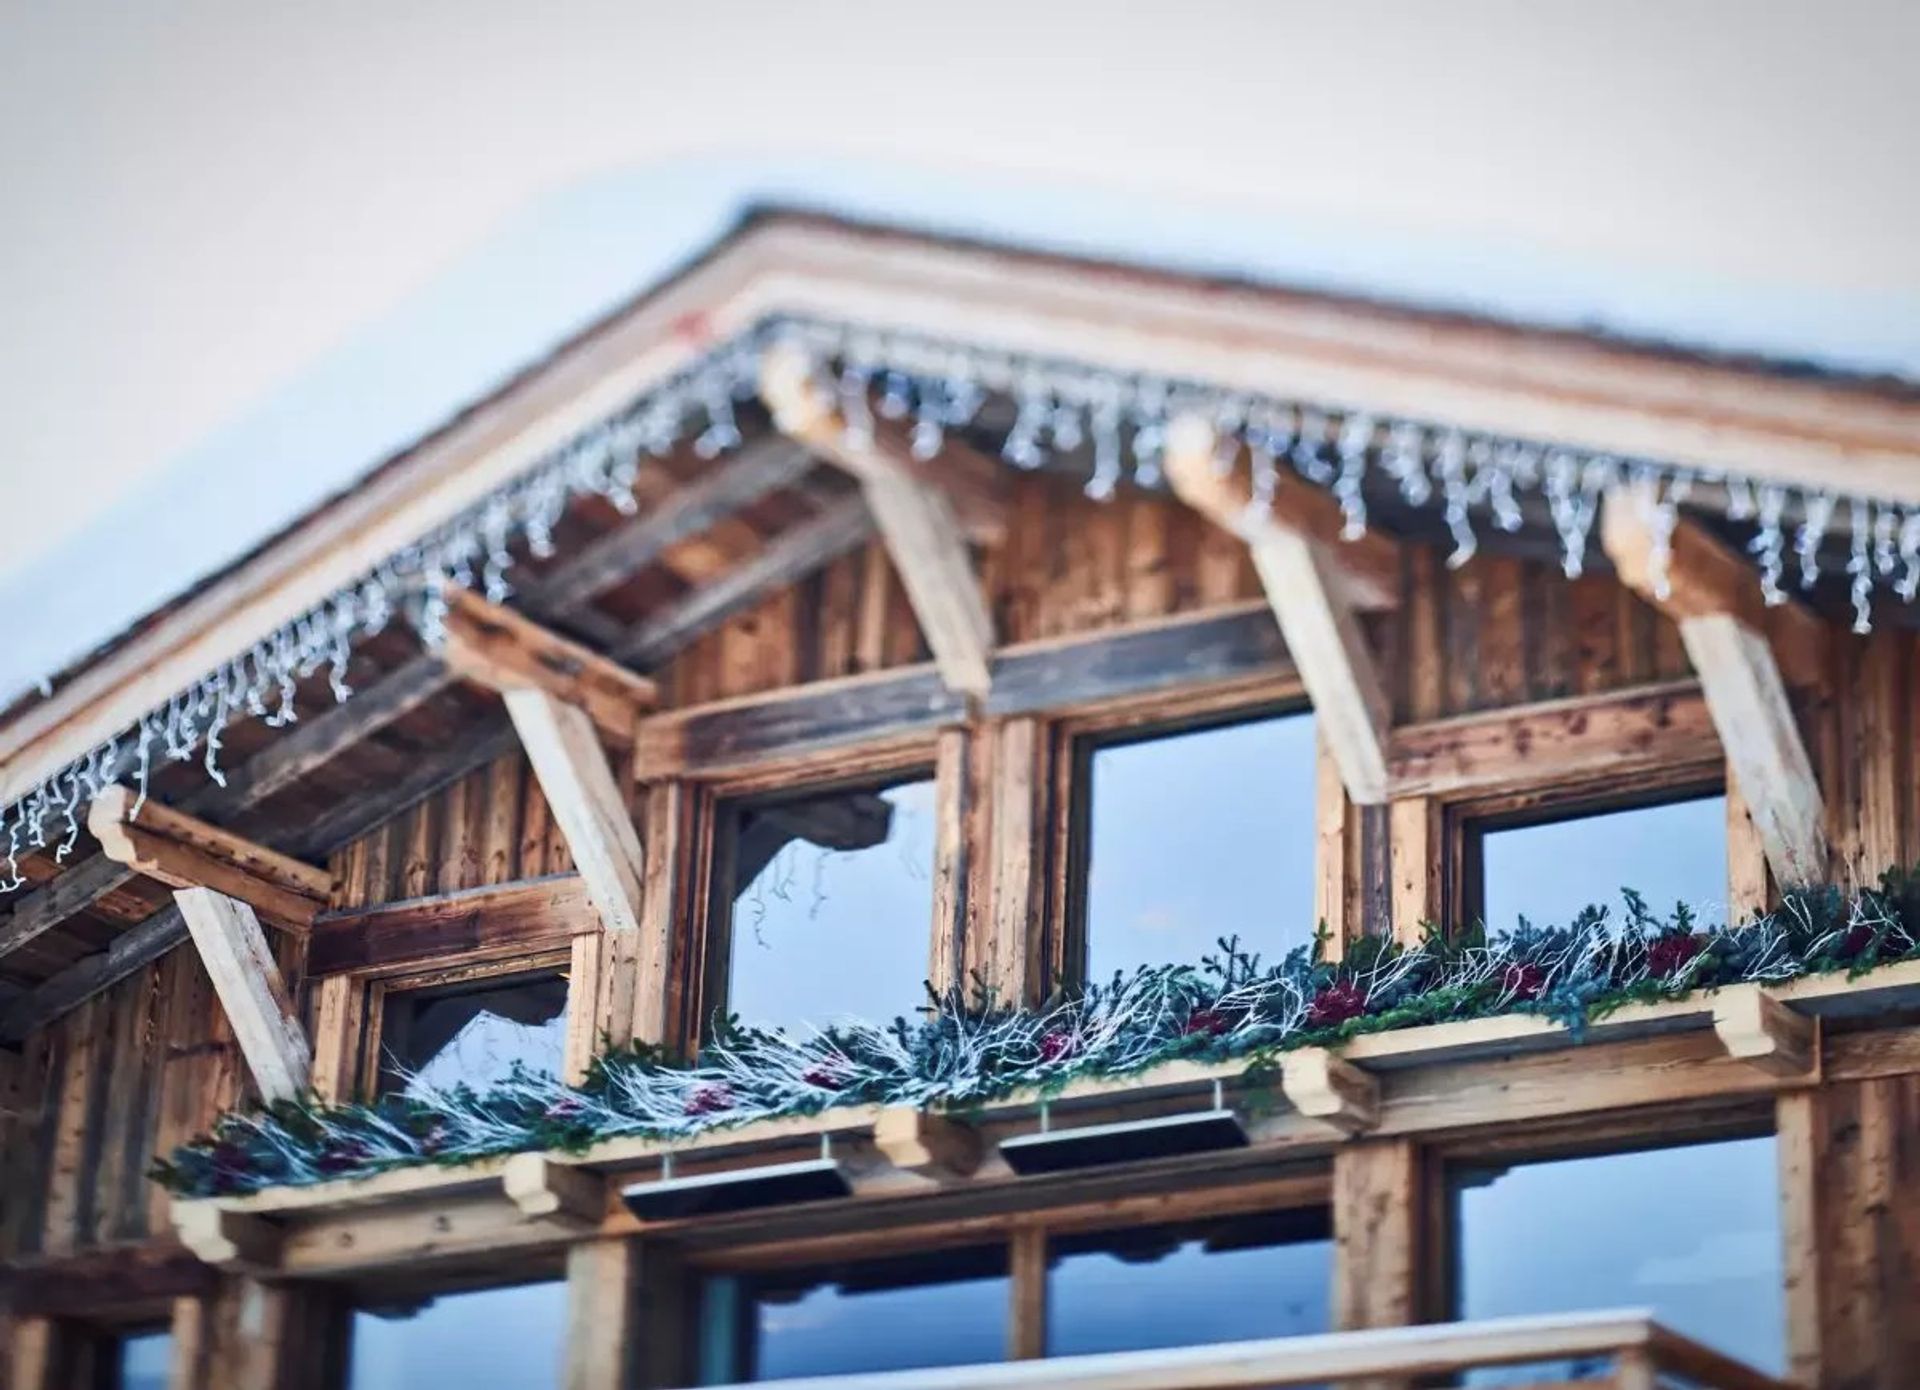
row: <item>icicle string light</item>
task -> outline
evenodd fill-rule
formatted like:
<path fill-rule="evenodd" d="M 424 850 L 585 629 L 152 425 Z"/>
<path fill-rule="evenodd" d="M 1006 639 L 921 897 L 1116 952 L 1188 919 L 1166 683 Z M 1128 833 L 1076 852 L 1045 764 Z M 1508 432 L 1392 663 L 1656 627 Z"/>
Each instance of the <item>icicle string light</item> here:
<path fill-rule="evenodd" d="M 431 649 L 443 638 L 446 584 L 477 588 L 496 601 L 509 597 L 517 547 L 538 559 L 553 555 L 555 527 L 575 498 L 597 494 L 626 516 L 639 510 L 633 488 L 645 460 L 686 444 L 711 459 L 743 442 L 736 408 L 756 395 L 760 356 L 775 341 L 792 341 L 833 368 L 831 394 L 851 432 L 870 436 L 875 415 L 907 425 L 913 455 L 932 465 L 947 434 L 960 430 L 998 436 L 1001 454 L 1015 467 L 1078 469 L 1092 498 L 1112 498 L 1123 484 L 1158 489 L 1168 423 L 1191 411 L 1215 422 L 1223 469 L 1247 457 L 1255 508 L 1273 499 L 1284 471 L 1333 493 L 1350 539 L 1369 527 L 1368 479 L 1386 478 L 1405 507 L 1437 509 L 1453 541 L 1449 566 L 1471 560 L 1483 525 L 1516 532 L 1531 510 L 1551 521 L 1569 578 L 1583 573 L 1602 498 L 1615 484 L 1629 484 L 1642 496 L 1656 536 L 1655 583 L 1665 587 L 1664 568 L 1682 502 L 1705 486 L 1721 487 L 1729 520 L 1751 523 L 1758 585 L 1768 605 L 1786 602 L 1789 546 L 1801 590 L 1820 579 L 1829 531 L 1842 521 L 1855 631 L 1866 632 L 1880 591 L 1911 603 L 1920 593 L 1920 509 L 1647 460 L 1629 460 L 1542 441 L 1512 439 L 1309 401 L 1294 401 L 847 324 L 776 317 L 717 347 L 613 418 L 590 428 L 512 481 L 43 782 L 0 814 L 0 893 L 24 886 L 21 858 L 32 849 L 71 852 L 88 800 L 112 782 L 132 779 L 143 800 L 156 765 L 197 759 L 217 783 L 223 730 L 243 714 L 279 728 L 297 720 L 296 685 L 324 671 L 334 700 L 350 698 L 349 666 L 354 646 L 404 614 Z M 1009 401 L 1012 418 L 986 414 L 996 397 Z"/>

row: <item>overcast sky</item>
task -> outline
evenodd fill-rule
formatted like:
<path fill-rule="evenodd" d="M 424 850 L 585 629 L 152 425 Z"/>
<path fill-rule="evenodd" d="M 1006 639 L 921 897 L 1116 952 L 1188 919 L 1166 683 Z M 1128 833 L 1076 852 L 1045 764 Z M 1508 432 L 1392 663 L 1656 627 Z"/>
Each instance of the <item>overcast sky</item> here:
<path fill-rule="evenodd" d="M 0 688 L 31 680 L 245 548 L 723 229 L 747 198 L 773 196 L 988 235 L 1643 333 L 1920 374 L 1920 196 L 1915 187 L 1920 6 L 1897 3 L 1674 3 L 1181 3 L 757 4 L 59 5 L 0 0 L 0 595 L 8 616 Z"/>

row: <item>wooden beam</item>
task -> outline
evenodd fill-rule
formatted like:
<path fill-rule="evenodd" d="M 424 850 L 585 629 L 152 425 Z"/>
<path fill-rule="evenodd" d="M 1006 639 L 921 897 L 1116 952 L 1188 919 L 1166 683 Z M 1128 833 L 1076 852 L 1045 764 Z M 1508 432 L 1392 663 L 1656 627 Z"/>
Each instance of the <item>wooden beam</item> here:
<path fill-rule="evenodd" d="M 1714 995 L 1713 1028 L 1729 1055 L 1749 1062 L 1770 1074 L 1780 1076 L 1807 1076 L 1814 1072 L 1818 1064 L 1818 1026 L 1815 1020 L 1800 1014 L 1756 985 L 1739 985 L 1722 989 Z"/>
<path fill-rule="evenodd" d="M 1724 753 L 1699 685 L 1687 680 L 1476 713 L 1395 728 L 1390 743 L 1391 788 L 1394 797 L 1433 796 L 1447 798 L 1718 763 Z"/>
<path fill-rule="evenodd" d="M 139 1316 L 178 1297 L 211 1293 L 218 1282 L 214 1272 L 182 1245 L 165 1238 L 103 1245 L 62 1256 L 32 1256 L 7 1261 L 0 1269 L 0 1301 L 16 1315 L 80 1318 Z"/>
<path fill-rule="evenodd" d="M 1776 878 L 1785 886 L 1798 886 L 1822 880 L 1829 869 L 1823 799 L 1788 699 L 1779 665 L 1766 636 L 1757 585 L 1748 566 L 1691 520 L 1680 518 L 1670 534 L 1666 566 L 1658 564 L 1660 529 L 1650 497 L 1641 490 L 1621 488 L 1607 494 L 1601 514 L 1601 542 L 1624 582 L 1675 620 L 1726 753 L 1730 777 L 1736 783 Z"/>
<path fill-rule="evenodd" d="M 1261 601 L 1111 629 L 1100 633 L 1017 644 L 1000 649 L 993 658 L 993 688 L 982 711 L 990 716 L 1068 713 L 1169 691 L 1249 690 L 1287 683 L 1295 676 L 1271 612 Z M 663 712 L 642 719 L 635 754 L 642 778 L 730 771 L 774 758 L 802 756 L 890 738 L 914 739 L 965 722 L 966 703 L 946 688 L 934 667 L 922 665 L 802 685 Z"/>
<path fill-rule="evenodd" d="M 252 906 L 274 923 L 301 929 L 309 927 L 331 892 L 331 876 L 324 870 L 256 844 L 150 799 L 140 806 L 137 794 L 127 787 L 110 786 L 91 802 L 87 825 L 108 858 L 175 888 L 208 887 Z"/>
<path fill-rule="evenodd" d="M 361 909 L 328 912 L 317 919 L 308 943 L 306 973 L 309 980 L 342 972 L 379 973 L 450 956 L 474 958 L 484 953 L 516 954 L 567 945 L 573 936 L 597 929 L 597 920 L 583 880 L 576 873 L 461 890 Z"/>
<path fill-rule="evenodd" d="M 547 576 L 520 585 L 514 598 L 522 610 L 540 620 L 567 620 L 577 626 L 590 600 L 653 563 L 675 545 L 699 535 L 767 495 L 797 483 L 818 465 L 805 448 L 781 436 L 750 441 L 734 454 L 707 462 L 698 474 L 650 508 L 577 550 Z"/>
<path fill-rule="evenodd" d="M 993 624 L 953 506 L 930 478 L 937 476 L 940 462 L 919 463 L 877 423 L 853 432 L 816 379 L 814 361 L 796 344 L 782 344 L 769 350 L 761 364 L 760 391 L 780 429 L 857 478 L 948 688 L 973 698 L 985 697 L 990 685 L 989 655 L 994 645 Z"/>
<path fill-rule="evenodd" d="M 269 1101 L 298 1098 L 308 1087 L 312 1052 L 276 963 L 250 906 L 206 888 L 198 887 L 179 890 L 174 897 L 232 1028 L 238 1045 L 262 1097 Z"/>
<path fill-rule="evenodd" d="M 797 582 L 863 545 L 873 532 L 873 515 L 863 500 L 849 497 L 774 537 L 762 550 L 715 580 L 701 586 L 608 642 L 614 659 L 643 668 L 655 667 L 695 638 L 715 628 L 782 587 Z"/>
<path fill-rule="evenodd" d="M 1295 512 L 1253 510 L 1222 489 L 1215 459 L 1217 434 L 1208 420 L 1188 414 L 1168 427 L 1165 473 L 1176 494 L 1210 520 L 1245 539 L 1291 655 L 1314 706 L 1317 723 L 1338 766 L 1350 799 L 1361 806 L 1383 803 L 1388 795 L 1387 741 L 1392 708 L 1358 618 L 1353 579 L 1338 557 L 1339 541 L 1325 537 Z"/>
<path fill-rule="evenodd" d="M 1285 1052 L 1282 1057 L 1282 1089 L 1289 1103 L 1301 1114 L 1322 1121 L 1348 1137 L 1375 1127 L 1380 1119 L 1380 1087 L 1374 1077 L 1324 1048 L 1308 1047 Z"/>
<path fill-rule="evenodd" d="M 575 642 L 551 632 L 529 618 L 463 589 L 448 589 L 443 658 L 456 675 L 505 695 L 535 691 L 582 710 L 608 738 L 623 744 L 631 741 L 634 724 L 642 713 L 658 704 L 658 689 L 652 681 Z"/>
<path fill-rule="evenodd" d="M 638 931 L 643 858 L 637 832 L 592 721 L 582 710 L 542 690 L 522 688 L 507 693 L 508 710 L 590 899 L 607 931 Z"/>

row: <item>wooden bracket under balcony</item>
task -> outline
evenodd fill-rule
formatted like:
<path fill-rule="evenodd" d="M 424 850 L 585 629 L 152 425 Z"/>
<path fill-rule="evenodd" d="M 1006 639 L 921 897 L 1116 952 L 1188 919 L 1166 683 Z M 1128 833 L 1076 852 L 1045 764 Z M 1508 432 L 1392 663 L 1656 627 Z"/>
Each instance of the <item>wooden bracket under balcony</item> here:
<path fill-rule="evenodd" d="M 883 1109 L 873 1121 L 873 1147 L 898 1170 L 935 1178 L 966 1178 L 978 1169 L 986 1148 L 978 1131 L 962 1122 L 905 1105 Z"/>
<path fill-rule="evenodd" d="M 1819 1064 L 1819 1020 L 1800 1014 L 1756 985 L 1741 985 L 1716 992 L 1713 1005 L 1713 1028 L 1729 1055 L 1749 1062 L 1773 1076 L 1806 1077 L 1815 1074 Z"/>
<path fill-rule="evenodd" d="M 223 1208 L 212 1203 L 200 1202 L 176 1205 L 173 1223 L 183 1245 L 202 1261 L 226 1270 L 266 1271 L 275 1268 L 279 1262 L 284 1231 L 273 1221 L 255 1214 Z"/>
<path fill-rule="evenodd" d="M 570 1225 L 595 1226 L 607 1215 L 607 1181 L 602 1175 L 579 1166 L 566 1164 L 540 1153 L 521 1153 L 508 1158 L 500 1177 L 505 1195 L 523 1215 L 531 1219 L 555 1219 Z"/>
<path fill-rule="evenodd" d="M 1307 1047 L 1285 1053 L 1282 1058 L 1282 1090 L 1290 1104 L 1301 1114 L 1322 1121 L 1349 1137 L 1378 1126 L 1380 1111 L 1380 1088 L 1375 1077 L 1325 1048 Z"/>

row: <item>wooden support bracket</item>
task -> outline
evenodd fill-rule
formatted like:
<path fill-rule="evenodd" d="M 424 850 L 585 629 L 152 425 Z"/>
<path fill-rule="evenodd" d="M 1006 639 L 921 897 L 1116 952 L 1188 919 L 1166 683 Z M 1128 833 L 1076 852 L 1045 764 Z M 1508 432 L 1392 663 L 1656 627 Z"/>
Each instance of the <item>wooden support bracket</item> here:
<path fill-rule="evenodd" d="M 1244 538 L 1349 796 L 1358 805 L 1380 804 L 1388 798 L 1388 737 L 1392 708 L 1358 618 L 1357 592 L 1384 599 L 1385 568 L 1377 558 L 1355 566 L 1343 557 L 1350 543 L 1371 556 L 1393 543 L 1374 535 L 1367 544 L 1342 542 L 1318 506 L 1250 506 L 1246 489 L 1233 487 L 1216 465 L 1217 432 L 1207 419 L 1191 414 L 1174 420 L 1168 431 L 1164 472 L 1177 495 L 1216 524 Z M 1397 583 L 1397 556 L 1391 566 Z"/>
<path fill-rule="evenodd" d="M 242 1054 L 264 1100 L 295 1100 L 309 1088 L 313 1051 L 254 912 L 246 904 L 202 887 L 178 890 L 174 897 Z"/>
<path fill-rule="evenodd" d="M 1621 486 L 1604 498 L 1600 530 L 1602 544 L 1623 582 L 1676 622 L 1727 757 L 1730 775 L 1745 802 L 1776 878 L 1788 887 L 1818 881 L 1826 875 L 1828 855 L 1821 793 L 1789 703 L 1779 664 L 1766 636 L 1759 587 L 1749 567 L 1697 523 L 1681 517 L 1664 538 L 1653 498 L 1642 489 Z"/>
<path fill-rule="evenodd" d="M 528 1219 L 556 1219 L 565 1224 L 584 1227 L 597 1226 L 607 1212 L 607 1181 L 601 1174 L 576 1166 L 556 1162 L 542 1153 L 520 1153 L 508 1159 L 502 1171 L 502 1187 L 509 1200 Z"/>
<path fill-rule="evenodd" d="M 896 430 L 883 427 L 887 422 L 869 421 L 852 431 L 817 376 L 814 360 L 796 344 L 783 344 L 770 349 L 762 361 L 759 389 L 780 430 L 858 479 L 946 685 L 963 694 L 984 699 L 990 684 L 990 658 L 995 642 L 993 623 L 968 553 L 966 533 L 947 490 L 933 481 L 944 474 L 969 478 L 978 470 L 943 458 L 920 463 Z"/>
<path fill-rule="evenodd" d="M 1347 1136 L 1356 1135 L 1378 1125 L 1380 1102 L 1378 1081 L 1371 1075 L 1324 1048 L 1306 1047 L 1285 1053 L 1282 1058 L 1282 1091 L 1298 1113 L 1323 1121 Z"/>
<path fill-rule="evenodd" d="M 874 1147 L 898 1169 L 934 1178 L 965 1178 L 976 1172 L 984 1154 L 984 1143 L 978 1132 L 970 1126 L 944 1116 L 928 1113 L 908 1105 L 883 1109 L 873 1124 Z"/>
<path fill-rule="evenodd" d="M 175 1201 L 171 1217 L 182 1243 L 200 1260 L 227 1271 L 268 1272 L 278 1265 L 283 1233 L 278 1225 L 260 1216 L 224 1209 L 213 1200 Z"/>
<path fill-rule="evenodd" d="M 1722 989 L 1713 998 L 1713 1029 L 1730 1056 L 1750 1062 L 1768 1074 L 1785 1077 L 1807 1077 L 1815 1071 L 1819 1058 L 1817 1021 L 1800 1014 L 1768 993 L 1760 986 L 1749 984 Z"/>
<path fill-rule="evenodd" d="M 443 658 L 449 669 L 462 678 L 506 695 L 535 690 L 583 711 L 603 734 L 620 745 L 631 744 L 639 717 L 659 704 L 656 683 L 512 610 L 490 602 L 466 589 L 448 588 Z"/>
<path fill-rule="evenodd" d="M 88 827 L 108 857 L 173 888 L 205 887 L 249 905 L 272 924 L 304 932 L 325 905 L 332 887 L 328 871 L 272 850 L 148 798 L 143 805 L 133 789 L 117 785 L 103 789 L 88 808 Z"/>

